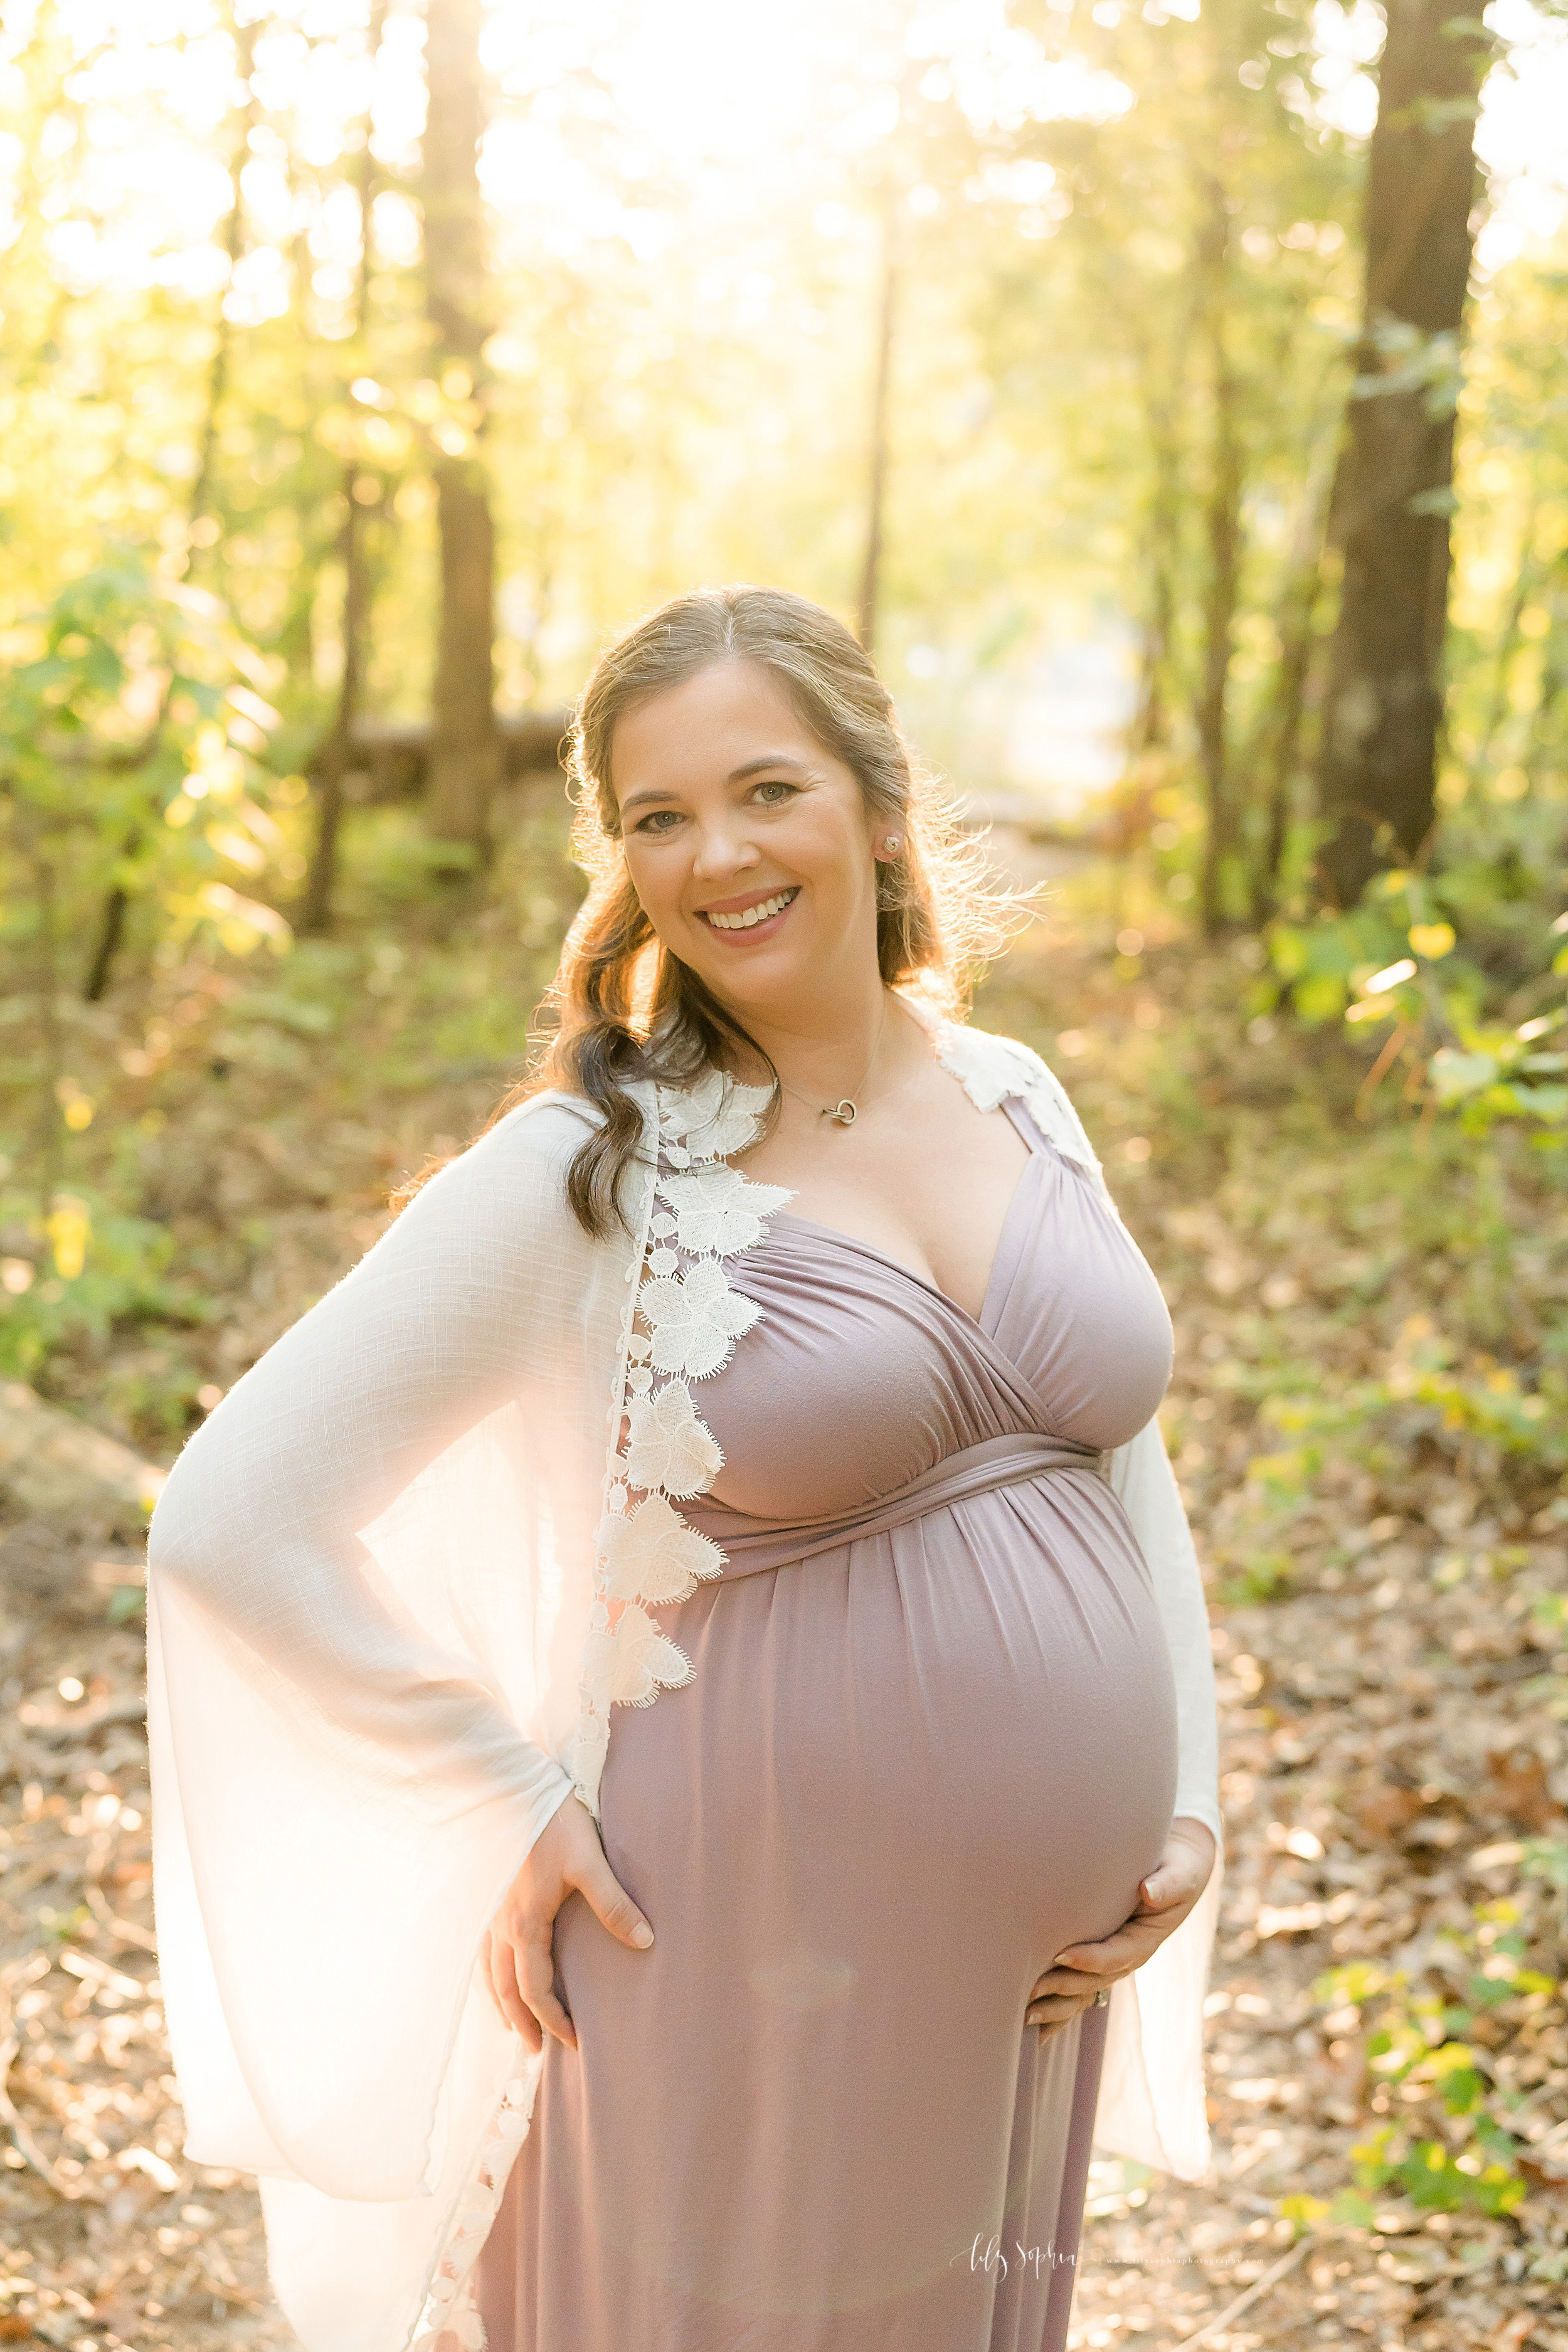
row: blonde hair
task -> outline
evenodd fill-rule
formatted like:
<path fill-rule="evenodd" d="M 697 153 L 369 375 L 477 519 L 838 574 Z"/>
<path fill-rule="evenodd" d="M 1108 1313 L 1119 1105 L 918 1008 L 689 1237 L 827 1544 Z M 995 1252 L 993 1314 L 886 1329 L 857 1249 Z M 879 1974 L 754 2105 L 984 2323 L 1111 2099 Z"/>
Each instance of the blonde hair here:
<path fill-rule="evenodd" d="M 952 809 L 910 756 L 888 691 L 850 629 L 821 606 L 784 590 L 742 585 L 696 590 L 669 602 L 620 636 L 599 657 L 573 715 L 570 762 L 576 803 L 573 854 L 591 877 L 589 892 L 571 927 L 546 1003 L 557 1026 L 524 1082 L 495 1113 L 548 1087 L 576 1092 L 598 1105 L 604 1122 L 575 1155 L 567 1178 L 570 1205 L 586 1231 L 603 1236 L 619 1213 L 619 1182 L 642 1138 L 641 1118 L 627 1086 L 640 1077 L 687 1085 L 706 1067 L 728 1065 L 738 1045 L 772 1069 L 771 1060 L 695 974 L 659 944 L 627 876 L 611 768 L 615 728 L 629 709 L 720 662 L 752 661 L 776 677 L 812 738 L 854 773 L 870 814 L 900 833 L 901 848 L 877 870 L 877 940 L 879 973 L 888 986 L 913 980 L 946 1013 L 963 1012 L 978 965 L 1003 944 L 1020 900 L 988 885 L 981 845 L 960 830 Z"/>

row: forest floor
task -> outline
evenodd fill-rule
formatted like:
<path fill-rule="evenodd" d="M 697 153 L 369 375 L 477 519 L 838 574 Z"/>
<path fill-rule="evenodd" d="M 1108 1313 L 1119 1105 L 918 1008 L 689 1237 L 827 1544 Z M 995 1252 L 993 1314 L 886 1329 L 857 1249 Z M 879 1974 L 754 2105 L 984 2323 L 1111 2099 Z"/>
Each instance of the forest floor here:
<path fill-rule="evenodd" d="M 1388 2352 L 1568 2352 L 1568 2027 L 1559 1979 L 1568 1975 L 1568 1522 L 1555 1419 L 1534 1409 L 1568 1309 L 1568 1213 L 1540 1155 L 1420 1127 L 1381 1096 L 1357 1117 L 1367 1066 L 1334 1037 L 1302 1037 L 1258 1010 L 1257 943 L 1205 953 L 1173 938 L 1117 956 L 1104 912 L 1069 894 L 985 989 L 976 1017 L 1039 1045 L 1068 1081 L 1173 1311 L 1177 1371 L 1163 1418 L 1210 1580 L 1223 1725 L 1227 1874 L 1208 2012 L 1213 2172 L 1195 2186 L 1098 2161 L 1080 2262 L 1073 2344 L 1163 2352 L 1194 2337 L 1230 2352 L 1348 2343 Z M 73 1139 L 68 1181 L 119 1255 L 99 1328 L 68 1328 L 46 1272 L 10 1305 L 37 1316 L 39 1391 L 154 1458 L 376 1235 L 389 1182 L 471 1134 L 491 1105 L 574 893 L 554 846 L 519 834 L 529 881 L 501 907 L 420 942 L 415 918 L 357 921 L 352 944 L 304 948 L 266 971 L 183 954 L 71 1020 L 72 1070 L 95 1116 Z M 0 1530 L 0 2340 L 102 2352 L 285 2352 L 294 2340 L 268 2298 L 257 2200 L 246 2179 L 185 2162 L 152 1952 L 142 1647 L 132 1529 L 83 1515 L 12 1515 Z"/>

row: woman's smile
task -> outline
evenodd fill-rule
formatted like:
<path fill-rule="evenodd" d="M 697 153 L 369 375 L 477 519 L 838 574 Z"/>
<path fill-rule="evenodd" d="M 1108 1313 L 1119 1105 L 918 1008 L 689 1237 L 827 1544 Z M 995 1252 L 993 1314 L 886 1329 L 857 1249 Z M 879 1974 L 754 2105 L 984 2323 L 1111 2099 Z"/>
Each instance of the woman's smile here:
<path fill-rule="evenodd" d="M 799 894 L 801 885 L 791 885 L 767 891 L 756 891 L 719 901 L 696 910 L 700 920 L 721 936 L 736 941 L 753 940 L 761 934 L 774 935 Z"/>

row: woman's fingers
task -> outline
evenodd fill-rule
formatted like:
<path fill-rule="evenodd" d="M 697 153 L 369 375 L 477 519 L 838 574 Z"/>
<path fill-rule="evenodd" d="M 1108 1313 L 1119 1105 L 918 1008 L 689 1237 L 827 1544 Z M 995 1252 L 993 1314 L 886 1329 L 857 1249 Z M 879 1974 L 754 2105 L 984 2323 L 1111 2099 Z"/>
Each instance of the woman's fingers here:
<path fill-rule="evenodd" d="M 574 2022 L 555 1993 L 552 1921 L 529 1926 L 521 1938 L 511 1946 L 517 1984 L 535 2023 L 534 2033 L 542 2026 L 567 2047 L 576 2049 L 577 2043 Z M 530 2048 L 538 2049 L 542 2044 L 533 2039 Z"/>
<path fill-rule="evenodd" d="M 1170 1856 L 1140 1884 L 1141 1908 L 1151 1913 L 1165 1913 L 1180 1906 L 1189 1906 L 1195 1902 L 1206 1881 L 1185 1853 Z"/>
<path fill-rule="evenodd" d="M 494 1959 L 496 1939 L 493 1928 L 487 1931 L 481 1948 L 480 1964 L 487 1990 L 503 2021 L 507 2021 L 505 2009 L 496 1984 Z"/>
<path fill-rule="evenodd" d="M 584 1856 L 573 1880 L 603 1926 L 619 1940 L 634 1949 L 647 1949 L 655 1940 L 652 1927 L 618 1882 L 595 1839 L 593 1852 Z"/>
<path fill-rule="evenodd" d="M 1182 1816 L 1173 1823 L 1159 1864 L 1141 1882 L 1139 1907 L 1115 1932 L 1101 1940 L 1067 1947 L 1033 1986 L 1026 2019 L 1047 2032 L 1068 2021 L 1100 1992 L 1144 1964 L 1189 1914 L 1209 1880 L 1217 1849 L 1213 1832 L 1204 1823 Z"/>
<path fill-rule="evenodd" d="M 1042 2041 L 1061 2031 L 1077 2017 L 1084 2013 L 1093 2005 L 1093 1992 L 1079 1995 L 1055 1994 L 1043 1999 L 1032 1997 L 1026 2013 L 1026 2024 L 1037 2028 Z"/>
<path fill-rule="evenodd" d="M 1053 1973 L 1098 1979 L 1126 1974 L 1144 1964 L 1164 1939 L 1164 1931 L 1157 1923 L 1131 1921 L 1100 1942 L 1074 1948 L 1071 1958 L 1065 1957 L 1057 1963 Z"/>
<path fill-rule="evenodd" d="M 557 1811 L 537 1840 L 487 1935 L 483 1960 L 490 1990 L 506 2022 L 521 2036 L 531 2052 L 539 2053 L 546 2032 L 569 2049 L 578 2047 L 573 2019 L 556 1993 L 552 1925 L 562 1904 L 573 1890 L 580 1892 L 605 1928 L 628 1948 L 642 1951 L 653 1944 L 653 1929 L 608 1866 L 593 1817 L 576 1798 L 569 1798 Z"/>
<path fill-rule="evenodd" d="M 529 2050 L 536 2054 L 542 2047 L 541 2027 L 524 1998 L 518 1980 L 514 1951 L 510 1942 L 492 1929 L 487 1933 L 484 1958 L 485 1969 L 491 1993 L 506 2024 L 521 2035 Z"/>
<path fill-rule="evenodd" d="M 1186 1915 L 1196 1897 L 1184 1895 L 1178 1905 L 1143 1906 L 1109 1937 L 1098 1941 L 1070 1946 L 1058 1955 L 1054 1967 L 1095 1974 L 1122 1975 L 1142 1965 L 1154 1952 Z"/>
<path fill-rule="evenodd" d="M 1076 1995 L 1055 1995 L 1032 1999 L 1026 2014 L 1026 2021 L 1032 2024 L 1066 2022 L 1085 2007 L 1092 2004 L 1093 1993 Z"/>

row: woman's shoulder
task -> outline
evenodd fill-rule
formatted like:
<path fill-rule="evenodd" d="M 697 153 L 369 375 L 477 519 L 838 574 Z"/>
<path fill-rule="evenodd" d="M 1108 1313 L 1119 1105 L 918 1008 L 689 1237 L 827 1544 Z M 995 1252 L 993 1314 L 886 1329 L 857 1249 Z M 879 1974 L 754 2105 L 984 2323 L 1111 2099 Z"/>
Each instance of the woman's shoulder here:
<path fill-rule="evenodd" d="M 978 1108 L 990 1111 L 1009 1097 L 1021 1097 L 1045 1137 L 1069 1160 L 1099 1178 L 1100 1166 L 1065 1087 L 1037 1051 L 1021 1040 L 946 1020 L 938 1027 L 936 1042 L 940 1059 L 959 1079 Z"/>
<path fill-rule="evenodd" d="M 602 1125 L 605 1115 L 602 1108 L 585 1096 L 563 1088 L 543 1089 L 508 1109 L 489 1131 L 498 1133 L 506 1129 L 513 1138 L 526 1138 L 529 1148 L 545 1150 L 557 1144 L 579 1145 L 587 1133 Z"/>
<path fill-rule="evenodd" d="M 489 1206 L 499 1215 L 514 1218 L 521 1211 L 533 1220 L 557 1211 L 567 1219 L 565 1178 L 573 1158 L 604 1121 L 602 1110 L 589 1100 L 561 1090 L 537 1093 L 503 1112 L 422 1185 L 409 1205 L 425 1209 L 426 1213 L 475 1213 Z"/>
<path fill-rule="evenodd" d="M 1066 1103 L 1069 1100 L 1061 1082 L 1037 1051 L 1021 1040 L 946 1018 L 936 1025 L 936 1045 L 942 1064 L 959 1076 L 977 1101 L 984 1097 L 982 1107 L 991 1108 L 1023 1085 L 1032 1089 L 1045 1088 Z"/>

